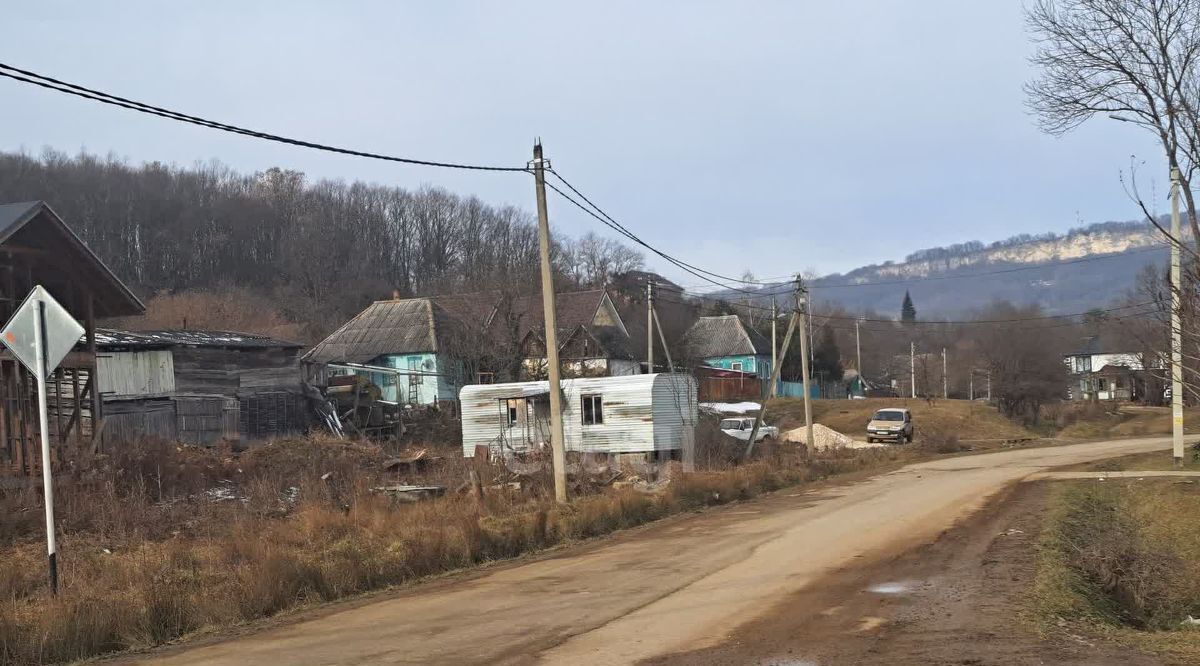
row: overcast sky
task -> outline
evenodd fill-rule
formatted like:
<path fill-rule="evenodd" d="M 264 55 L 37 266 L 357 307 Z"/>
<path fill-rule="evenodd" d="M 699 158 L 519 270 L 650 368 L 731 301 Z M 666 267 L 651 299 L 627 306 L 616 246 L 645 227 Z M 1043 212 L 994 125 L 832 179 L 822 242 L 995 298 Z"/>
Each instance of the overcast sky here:
<path fill-rule="evenodd" d="M 903 256 L 912 250 L 970 240 L 989 240 L 1138 216 L 1117 180 L 1133 154 L 1148 161 L 1143 183 L 1163 169 L 1150 139 L 1128 125 L 1100 118 L 1062 140 L 1040 134 L 1025 109 L 1021 84 L 1033 75 L 1026 59 L 1030 50 L 1018 1 L 730 2 L 521 2 L 73 2 L 0 0 L 5 27 L 0 61 L 195 115 L 310 140 L 426 159 L 522 166 L 539 135 L 554 166 L 623 223 L 665 251 L 721 274 L 775 276 L 812 268 L 824 274 Z M 315 178 L 361 179 L 406 187 L 430 184 L 533 210 L 532 183 L 524 174 L 483 174 L 402 166 L 266 143 L 107 107 L 0 78 L 0 149 L 112 152 L 136 162 L 158 160 L 184 165 L 215 159 L 246 172 L 277 166 L 301 170 Z M 604 230 L 562 201 L 551 200 L 551 220 L 558 230 L 573 235 Z M 664 270 L 688 285 L 698 280 Z"/>

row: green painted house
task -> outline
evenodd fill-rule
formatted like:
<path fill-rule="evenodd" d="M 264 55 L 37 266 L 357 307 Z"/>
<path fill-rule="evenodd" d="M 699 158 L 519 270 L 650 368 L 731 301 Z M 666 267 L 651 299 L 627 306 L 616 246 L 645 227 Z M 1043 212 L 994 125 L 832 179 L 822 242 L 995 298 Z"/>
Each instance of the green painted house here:
<path fill-rule="evenodd" d="M 771 374 L 771 345 L 769 340 L 747 325 L 736 315 L 700 317 L 684 335 L 683 346 L 689 360 L 709 367 L 754 375 L 765 393 Z"/>

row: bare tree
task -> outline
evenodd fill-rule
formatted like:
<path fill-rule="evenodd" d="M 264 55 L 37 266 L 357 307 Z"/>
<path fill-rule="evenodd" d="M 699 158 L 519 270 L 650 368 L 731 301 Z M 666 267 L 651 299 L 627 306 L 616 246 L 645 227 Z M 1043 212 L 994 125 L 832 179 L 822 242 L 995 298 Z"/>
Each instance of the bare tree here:
<path fill-rule="evenodd" d="M 1038 46 L 1031 62 L 1042 70 L 1039 77 L 1025 86 L 1030 107 L 1038 115 L 1042 129 L 1057 136 L 1070 131 L 1099 113 L 1145 128 L 1158 138 L 1170 168 L 1179 168 L 1193 241 L 1200 250 L 1200 231 L 1190 183 L 1200 165 L 1200 78 L 1196 66 L 1200 55 L 1200 0 L 1036 0 L 1026 11 L 1027 22 Z M 1152 223 L 1159 223 L 1143 208 Z"/>

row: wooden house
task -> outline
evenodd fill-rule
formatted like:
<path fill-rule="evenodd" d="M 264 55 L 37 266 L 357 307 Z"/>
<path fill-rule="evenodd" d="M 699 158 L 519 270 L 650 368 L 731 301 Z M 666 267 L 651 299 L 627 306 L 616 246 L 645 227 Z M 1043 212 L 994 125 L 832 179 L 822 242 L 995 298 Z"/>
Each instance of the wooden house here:
<path fill-rule="evenodd" d="M 682 344 L 687 360 L 701 367 L 700 376 L 701 384 L 700 391 L 702 400 L 722 400 L 735 396 L 742 399 L 766 394 L 772 370 L 770 341 L 746 324 L 737 315 L 703 316 L 685 333 Z"/>
<path fill-rule="evenodd" d="M 102 443 L 96 426 L 104 419 L 103 404 L 97 384 L 96 322 L 97 318 L 137 315 L 145 308 L 131 290 L 117 278 L 45 202 L 37 201 L 0 205 L 0 316 L 7 321 L 35 285 L 41 285 L 83 325 L 86 333 L 80 345 L 64 359 L 48 381 L 49 428 L 52 450 L 60 460 L 65 445 L 73 440 L 96 447 Z M 5 349 L 0 352 L 0 463 L 6 471 L 33 474 L 40 466 L 35 378 Z"/>

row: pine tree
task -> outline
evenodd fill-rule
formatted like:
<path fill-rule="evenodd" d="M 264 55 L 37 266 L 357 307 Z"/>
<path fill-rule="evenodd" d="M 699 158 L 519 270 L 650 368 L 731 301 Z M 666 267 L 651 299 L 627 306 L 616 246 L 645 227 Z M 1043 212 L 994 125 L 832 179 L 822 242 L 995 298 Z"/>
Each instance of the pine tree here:
<path fill-rule="evenodd" d="M 907 290 L 902 303 L 901 316 L 901 321 L 905 323 L 915 323 L 917 314 L 910 294 Z"/>

